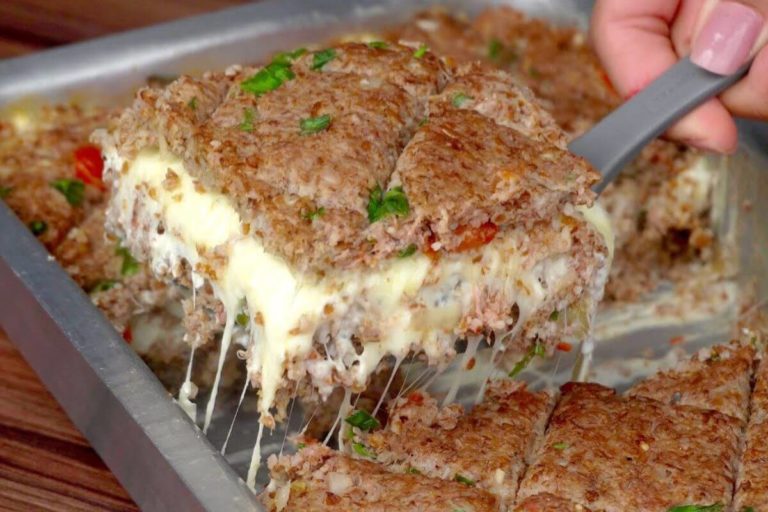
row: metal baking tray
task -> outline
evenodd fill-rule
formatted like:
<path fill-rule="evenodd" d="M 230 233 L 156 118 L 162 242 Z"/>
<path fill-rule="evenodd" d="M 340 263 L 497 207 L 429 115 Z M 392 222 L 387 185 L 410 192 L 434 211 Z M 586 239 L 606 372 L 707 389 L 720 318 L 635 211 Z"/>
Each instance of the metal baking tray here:
<path fill-rule="evenodd" d="M 231 445 L 241 445 L 228 462 L 176 404 L 147 367 L 126 344 L 84 294 L 0 200 L 0 324 L 89 441 L 143 510 L 253 511 L 261 508 L 240 477 L 255 436 L 255 416 L 246 414 L 237 424 Z M 429 5 L 441 4 L 471 15 L 489 4 L 510 3 L 535 15 L 584 26 L 593 2 L 553 0 L 486 1 L 438 0 L 271 0 L 0 62 L 0 111 L 45 102 L 79 102 L 123 105 L 148 76 L 199 72 L 209 69 L 222 69 L 231 63 L 258 62 L 278 50 L 324 41 L 339 34 L 391 26 Z M 727 286 L 751 290 L 758 301 L 768 293 L 768 207 L 761 199 L 768 195 L 768 129 L 762 124 L 741 122 L 742 150 L 733 158 L 712 160 L 711 164 L 727 167 L 720 175 L 715 201 L 717 235 L 735 248 L 736 271 Z M 663 317 L 642 305 L 630 310 L 612 311 L 599 319 L 596 357 L 597 379 L 609 379 L 626 360 L 660 358 L 667 352 L 669 338 L 685 334 L 688 348 L 724 340 L 732 331 L 739 313 L 736 302 L 726 302 L 682 322 Z M 566 358 L 533 370 L 526 376 L 529 380 L 556 383 L 568 379 L 571 362 Z M 231 415 L 226 415 L 210 432 L 210 438 L 219 441 Z M 634 329 L 620 333 L 614 328 L 629 319 L 641 320 Z"/>

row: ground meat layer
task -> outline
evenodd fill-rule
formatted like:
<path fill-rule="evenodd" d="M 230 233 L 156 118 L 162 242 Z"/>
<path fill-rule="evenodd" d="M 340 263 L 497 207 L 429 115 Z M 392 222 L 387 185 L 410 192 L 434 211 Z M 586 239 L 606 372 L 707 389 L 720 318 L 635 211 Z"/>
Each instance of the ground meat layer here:
<path fill-rule="evenodd" d="M 502 73 L 471 64 L 450 71 L 433 52 L 392 44 L 384 48 L 350 42 L 327 50 L 334 57 L 318 68 L 323 51 L 300 56 L 283 71 L 292 77 L 273 90 L 258 95 L 247 89 L 249 81 L 264 74 L 269 68 L 235 68 L 198 79 L 183 77 L 162 90 L 141 89 L 135 102 L 99 140 L 105 147 L 114 147 L 126 161 L 143 148 L 163 146 L 181 158 L 202 187 L 227 195 L 237 206 L 250 233 L 259 236 L 269 251 L 283 256 L 298 268 L 320 270 L 374 262 L 415 243 L 422 250 L 461 250 L 481 233 L 525 226 L 549 218 L 566 204 L 588 204 L 593 196 L 589 189 L 598 177 L 585 161 L 564 151 L 564 137 L 550 116 L 537 104 L 530 92 Z M 374 205 L 393 194 L 406 198 L 397 213 L 378 219 Z M 301 123 L 325 117 L 326 125 L 309 134 Z"/>

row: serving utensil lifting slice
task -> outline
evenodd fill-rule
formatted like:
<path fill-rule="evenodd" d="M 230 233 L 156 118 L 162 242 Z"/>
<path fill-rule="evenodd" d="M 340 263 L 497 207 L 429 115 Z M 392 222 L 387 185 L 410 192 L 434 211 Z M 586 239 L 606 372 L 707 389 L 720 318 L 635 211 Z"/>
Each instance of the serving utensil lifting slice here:
<path fill-rule="evenodd" d="M 731 75 L 719 75 L 699 67 L 686 57 L 682 59 L 645 88 L 599 122 L 583 135 L 569 143 L 570 151 L 588 160 L 602 175 L 602 180 L 595 185 L 594 190 L 599 194 L 614 180 L 625 166 L 630 161 L 652 140 L 664 132 L 668 127 L 707 100 L 716 96 L 743 77 L 749 69 L 751 61 Z"/>

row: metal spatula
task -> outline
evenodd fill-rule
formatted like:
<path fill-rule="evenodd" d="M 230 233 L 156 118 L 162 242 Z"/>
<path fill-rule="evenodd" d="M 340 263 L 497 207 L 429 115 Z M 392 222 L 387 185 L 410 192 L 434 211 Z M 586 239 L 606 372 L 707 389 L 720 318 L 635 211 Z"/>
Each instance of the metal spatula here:
<path fill-rule="evenodd" d="M 745 75 L 752 63 L 748 63 L 732 75 L 718 75 L 701 68 L 685 57 L 637 94 L 594 126 L 586 133 L 569 144 L 570 151 L 587 159 L 602 175 L 602 180 L 595 185 L 594 190 L 599 194 L 614 180 L 627 163 L 633 159 L 645 145 L 661 134 L 671 125 L 706 100 L 717 95 Z"/>

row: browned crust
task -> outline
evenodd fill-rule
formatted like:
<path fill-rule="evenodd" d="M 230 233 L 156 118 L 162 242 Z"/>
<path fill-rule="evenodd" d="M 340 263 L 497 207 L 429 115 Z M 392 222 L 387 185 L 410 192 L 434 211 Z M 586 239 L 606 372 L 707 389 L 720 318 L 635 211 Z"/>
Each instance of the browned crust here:
<path fill-rule="evenodd" d="M 750 383 L 755 352 L 751 346 L 735 343 L 704 349 L 687 361 L 668 371 L 658 373 L 642 381 L 629 390 L 629 396 L 639 396 L 653 399 L 670 404 L 688 405 L 717 411 L 735 417 L 742 421 L 747 421 L 749 411 Z"/>
<path fill-rule="evenodd" d="M 467 486 L 460 483 L 428 478 L 420 475 L 391 473 L 372 462 L 353 459 L 319 445 L 309 445 L 296 455 L 270 459 L 270 466 L 273 482 L 290 483 L 291 489 L 290 498 L 284 511 L 331 511 L 342 510 L 394 512 L 405 511 L 442 512 L 456 510 L 468 512 L 498 512 L 498 504 L 493 496 L 479 489 Z M 276 510 L 275 491 L 266 491 L 263 498 L 268 510 Z M 333 492 L 329 484 L 330 478 L 339 481 L 341 477 L 348 483 L 342 491 Z"/>
<path fill-rule="evenodd" d="M 747 507 L 752 507 L 754 511 L 768 510 L 768 365 L 768 359 L 764 356 L 757 369 L 754 389 L 751 402 L 751 414 L 746 436 L 746 445 L 741 461 L 741 468 L 734 503 L 734 510 L 741 512 Z"/>
<path fill-rule="evenodd" d="M 513 502 L 519 481 L 537 439 L 542 434 L 553 403 L 552 397 L 546 392 L 533 393 L 527 390 L 524 384 L 508 380 L 501 380 L 491 383 L 483 402 L 465 414 L 460 406 L 453 405 L 440 409 L 434 399 L 419 392 L 415 392 L 393 405 L 386 428 L 364 437 L 365 442 L 377 455 L 377 461 L 393 472 L 403 473 L 414 469 L 427 476 L 451 480 L 459 476 L 476 482 L 478 486 L 497 495 L 503 503 L 509 505 Z"/>
<path fill-rule="evenodd" d="M 552 416 L 545 438 L 521 484 L 519 496 L 523 498 L 542 493 L 552 493 L 594 510 L 618 511 L 637 510 L 666 510 L 675 505 L 721 503 L 727 508 L 730 502 L 736 469 L 742 423 L 738 420 L 714 411 L 706 411 L 686 406 L 671 406 L 643 398 L 624 398 L 616 395 L 614 391 L 596 384 L 569 383 L 561 388 L 562 396 Z"/>
<path fill-rule="evenodd" d="M 547 493 L 543 493 L 528 497 L 517 504 L 514 509 L 515 512 L 590 512 L 590 509 L 578 504 L 576 504 L 566 499 Z"/>
<path fill-rule="evenodd" d="M 225 74 L 209 74 L 199 80 L 183 77 L 162 91 L 143 88 L 133 106 L 125 111 L 108 136 L 98 139 L 107 146 L 115 145 L 127 160 L 143 148 L 163 144 L 183 158 L 189 170 L 204 186 L 224 193 L 233 199 L 253 232 L 262 238 L 269 251 L 281 254 L 299 268 L 312 269 L 374 263 L 413 243 L 426 250 L 435 245 L 447 250 L 459 246 L 465 236 L 457 228 L 475 227 L 491 220 L 502 230 L 548 218 L 566 203 L 587 204 L 594 198 L 589 188 L 599 177 L 585 162 L 562 151 L 564 136 L 531 96 L 503 74 L 475 67 L 461 68 L 454 79 L 431 51 L 417 59 L 412 48 L 394 45 L 382 50 L 351 42 L 336 48 L 337 56 L 320 71 L 311 71 L 312 54 L 300 58 L 292 67 L 297 76 L 275 90 L 259 97 L 241 90 L 240 83 L 258 70 L 234 68 Z M 370 225 L 367 216 L 368 193 L 377 183 L 384 189 L 402 185 L 410 204 L 410 215 L 403 218 L 390 217 Z M 299 120 L 328 113 L 332 119 L 329 129 L 310 136 L 299 134 Z M 474 99 L 465 106 L 454 106 L 450 96 L 433 96 L 455 80 L 449 94 L 457 87 L 466 88 Z M 254 129 L 250 133 L 239 128 L 247 108 L 254 114 Z M 311 223 L 305 219 L 306 213 L 323 207 L 325 214 Z M 429 121 L 419 128 L 428 113 Z"/>

